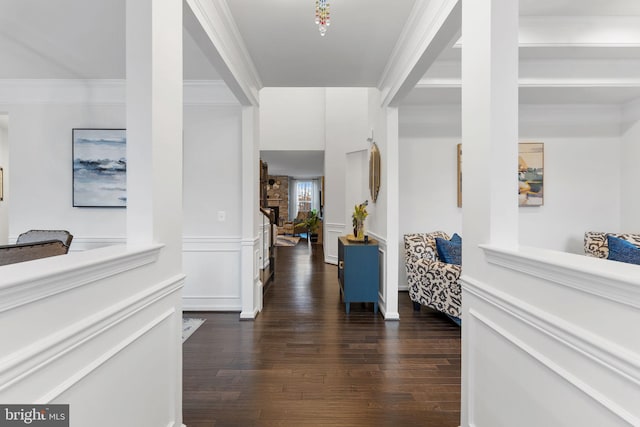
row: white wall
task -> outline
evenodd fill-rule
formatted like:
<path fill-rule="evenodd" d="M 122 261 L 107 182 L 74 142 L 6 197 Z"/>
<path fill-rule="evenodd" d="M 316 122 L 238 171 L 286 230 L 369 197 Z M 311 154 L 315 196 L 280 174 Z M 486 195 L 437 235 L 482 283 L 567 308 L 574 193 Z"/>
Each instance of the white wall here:
<path fill-rule="evenodd" d="M 456 147 L 460 140 L 456 138 L 432 138 L 428 139 L 410 138 L 402 138 L 400 148 L 400 162 L 402 166 L 400 170 L 400 234 L 442 230 L 451 235 L 455 232 L 461 233 L 462 219 L 462 210 L 457 207 L 457 156 Z"/>
<path fill-rule="evenodd" d="M 623 108 L 621 163 L 622 183 L 621 192 L 622 208 L 621 231 L 640 233 L 640 197 L 637 196 L 640 185 L 640 175 L 638 172 L 638 163 L 640 159 L 640 100 L 636 100 Z"/>
<path fill-rule="evenodd" d="M 260 92 L 260 150 L 324 150 L 325 146 L 325 88 L 262 88 Z"/>
<path fill-rule="evenodd" d="M 354 210 L 354 206 L 363 203 L 366 199 L 371 203 L 371 198 L 367 190 L 368 186 L 368 171 L 369 167 L 368 160 L 369 155 L 368 150 L 360 150 L 351 153 L 347 153 L 346 160 L 347 167 L 345 177 L 345 227 L 347 234 L 353 233 L 352 228 L 352 215 Z M 365 234 L 366 230 L 366 219 L 365 221 Z"/>
<path fill-rule="evenodd" d="M 241 110 L 239 106 L 201 106 L 187 105 L 184 109 L 184 190 L 184 236 L 205 236 L 238 237 L 241 231 L 241 220 L 240 216 L 241 194 L 240 170 L 241 152 L 240 138 L 241 130 Z M 219 221 L 218 212 L 224 212 L 226 217 L 225 221 Z"/>
<path fill-rule="evenodd" d="M 9 222 L 8 213 L 9 196 L 7 191 L 8 189 L 9 167 L 8 158 L 9 149 L 8 136 L 8 115 L 0 114 L 0 166 L 3 170 L 3 177 L 2 187 L 3 193 L 3 200 L 0 201 L 0 244 L 8 244 L 9 228 L 8 230 Z"/>
<path fill-rule="evenodd" d="M 352 191 L 354 187 L 359 187 L 361 183 L 348 183 L 346 179 L 347 153 L 368 148 L 367 138 L 369 134 L 367 119 L 368 90 L 364 88 L 326 88 L 326 125 L 325 174 L 325 208 L 324 243 L 325 261 L 337 264 L 337 237 L 352 232 L 351 220 L 350 215 L 345 219 L 345 212 L 349 209 L 345 204 L 347 187 Z M 369 225 L 365 221 L 365 228 Z"/>
<path fill-rule="evenodd" d="M 367 107 L 368 91 L 364 88 L 265 88 L 260 91 L 260 124 L 261 128 L 260 141 L 260 150 L 325 150 L 325 200 L 323 224 L 325 261 L 337 264 L 337 237 L 346 233 L 351 224 L 345 224 L 345 174 L 347 153 L 367 148 L 368 127 L 367 118 Z"/>
<path fill-rule="evenodd" d="M 389 189 L 387 184 L 388 172 L 388 151 L 386 133 L 387 132 L 385 111 L 380 107 L 381 103 L 380 92 L 376 89 L 369 89 L 368 94 L 368 126 L 370 130 L 373 130 L 374 140 L 380 152 L 381 166 L 381 183 L 376 203 L 372 203 L 368 209 L 370 215 L 367 221 L 367 228 L 374 234 L 376 238 L 383 240 L 386 245 L 387 231 L 387 201 Z"/>
<path fill-rule="evenodd" d="M 620 153 L 620 139 L 616 137 L 600 138 L 529 138 L 520 140 L 545 142 L 544 176 L 545 183 L 544 206 L 538 208 L 532 207 L 521 207 L 519 220 L 520 244 L 525 245 L 583 254 L 583 237 L 585 231 L 618 231 L 620 227 L 621 204 L 619 191 L 621 183 L 620 171 L 618 166 Z"/>
<path fill-rule="evenodd" d="M 73 243 L 77 246 L 84 239 L 97 240 L 110 237 L 125 237 L 126 209 L 72 208 L 72 128 L 125 128 L 125 108 L 121 105 L 60 104 L 48 103 L 15 105 L 10 107 L 11 130 L 9 135 L 11 198 L 9 209 L 9 234 L 13 239 L 22 232 L 31 229 L 66 229 L 79 239 Z"/>
<path fill-rule="evenodd" d="M 9 172 L 11 199 L 9 218 L 9 235 L 13 240 L 23 231 L 33 228 L 60 228 L 69 230 L 74 236 L 71 251 L 77 251 L 125 242 L 126 231 L 126 209 L 72 208 L 72 149 L 71 132 L 74 127 L 126 128 L 123 82 L 64 83 L 40 82 L 29 83 L 20 91 L 7 91 L 0 80 L 0 111 L 8 111 L 11 118 L 9 137 L 11 168 Z M 241 110 L 224 85 L 213 82 L 187 82 L 185 87 L 184 130 L 184 199 L 166 203 L 184 203 L 184 229 L 183 264 L 187 277 L 184 294 L 184 309 L 224 310 L 240 310 L 241 170 Z M 225 222 L 218 220 L 218 212 L 225 212 Z M 6 84 L 12 88 L 21 86 Z"/>
<path fill-rule="evenodd" d="M 241 137 L 242 113 L 239 106 L 215 106 L 189 105 L 184 108 L 184 244 L 183 265 L 187 276 L 183 296 L 184 310 L 240 310 L 241 306 L 239 281 L 240 277 L 242 171 L 241 162 Z M 222 215 L 226 218 L 222 222 L 218 215 Z"/>
<path fill-rule="evenodd" d="M 599 127 L 592 123 L 587 131 L 574 119 L 578 113 L 585 113 L 581 108 L 550 108 L 546 115 L 543 108 L 523 107 L 521 113 L 520 142 L 543 142 L 545 146 L 545 198 L 543 207 L 520 208 L 520 244 L 578 253 L 582 253 L 583 233 L 590 230 L 619 230 L 621 213 L 619 157 L 621 152 L 620 138 L 616 133 L 619 128 L 610 122 L 618 118 L 607 107 L 599 114 L 597 109 L 590 108 L 598 117 Z M 401 109 L 401 142 L 400 146 L 401 170 L 400 182 L 401 212 L 401 233 L 442 230 L 450 234 L 461 231 L 461 209 L 456 207 L 457 177 L 456 144 L 460 142 L 454 125 L 448 128 L 449 138 L 429 136 L 431 119 L 427 111 L 421 116 L 420 109 Z M 456 123 L 457 117 L 445 117 L 442 123 Z M 601 136 L 589 137 L 594 129 Z M 420 126 L 420 117 L 424 118 L 424 125 Z M 603 122 L 602 115 L 611 118 Z M 451 109 L 450 114 L 456 116 L 455 110 Z M 442 132 L 442 124 L 436 128 Z M 590 116 L 581 120 L 590 120 Z"/>

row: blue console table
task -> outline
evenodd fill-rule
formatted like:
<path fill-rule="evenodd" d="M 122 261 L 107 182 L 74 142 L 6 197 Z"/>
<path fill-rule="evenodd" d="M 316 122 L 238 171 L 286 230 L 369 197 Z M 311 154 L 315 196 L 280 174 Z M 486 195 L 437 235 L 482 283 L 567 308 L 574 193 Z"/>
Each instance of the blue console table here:
<path fill-rule="evenodd" d="M 378 243 L 375 239 L 370 239 L 368 243 L 358 242 L 351 242 L 344 236 L 338 237 L 338 278 L 341 292 L 346 308 L 346 313 L 350 313 L 350 302 L 370 302 L 374 303 L 374 313 L 378 312 L 379 266 Z"/>

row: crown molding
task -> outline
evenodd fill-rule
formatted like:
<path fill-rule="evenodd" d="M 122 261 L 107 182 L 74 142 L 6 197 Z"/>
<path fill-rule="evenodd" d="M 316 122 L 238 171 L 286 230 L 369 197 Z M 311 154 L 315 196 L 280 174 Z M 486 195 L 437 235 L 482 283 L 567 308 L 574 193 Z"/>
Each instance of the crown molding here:
<path fill-rule="evenodd" d="M 452 45 L 459 37 L 461 29 L 461 0 L 418 0 L 414 6 L 409 19 L 402 32 L 396 44 L 377 87 L 382 92 L 382 107 L 396 105 L 416 84 L 445 48 Z"/>
<path fill-rule="evenodd" d="M 640 87 L 640 78 L 561 78 L 534 77 L 530 78 L 518 78 L 519 87 L 529 87 L 533 88 L 554 87 L 583 88 L 590 87 L 595 88 Z M 457 77 L 451 77 L 449 78 L 425 78 L 420 80 L 414 88 L 418 89 L 445 88 L 462 88 L 462 79 Z"/>
<path fill-rule="evenodd" d="M 45 79 L 0 79 L 0 104 L 65 104 L 126 105 L 126 81 L 122 79 L 101 80 Z M 185 105 L 239 105 L 236 98 L 223 81 L 215 80 L 190 80 L 183 83 L 183 101 Z"/>
<path fill-rule="evenodd" d="M 263 87 L 260 77 L 250 56 L 228 6 L 225 0 L 185 0 L 188 6 L 185 10 L 185 28 L 190 34 L 242 105 L 259 106 L 259 90 Z"/>

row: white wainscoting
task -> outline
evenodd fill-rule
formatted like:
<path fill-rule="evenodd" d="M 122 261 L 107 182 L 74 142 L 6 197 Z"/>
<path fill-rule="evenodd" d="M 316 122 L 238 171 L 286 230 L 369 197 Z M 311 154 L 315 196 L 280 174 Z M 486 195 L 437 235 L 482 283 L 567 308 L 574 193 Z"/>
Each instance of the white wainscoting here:
<path fill-rule="evenodd" d="M 325 262 L 336 265 L 338 264 L 338 247 L 337 240 L 339 236 L 345 235 L 345 224 L 337 223 L 324 223 L 324 244 Z"/>
<path fill-rule="evenodd" d="M 236 237 L 201 236 L 203 237 L 183 237 L 183 269 L 187 276 L 183 294 L 183 310 L 188 311 L 241 311 L 240 267 L 241 259 L 241 239 Z"/>
<path fill-rule="evenodd" d="M 366 233 L 371 237 L 375 238 L 378 242 L 379 246 L 378 253 L 379 251 L 379 281 L 380 279 L 378 292 L 379 300 L 379 305 L 381 313 L 385 316 L 386 312 L 387 280 L 387 276 L 386 272 L 387 268 L 387 246 L 386 239 L 372 232 Z"/>
<path fill-rule="evenodd" d="M 463 275 L 463 322 L 466 352 L 463 356 L 467 372 L 463 426 L 488 427 L 498 425 L 516 425 L 524 427 L 547 425 L 606 426 L 640 426 L 640 408 L 636 402 L 640 393 L 640 340 L 632 322 L 640 317 L 640 276 L 635 266 L 570 254 L 531 248 L 509 250 L 486 246 L 485 251 L 490 268 L 495 269 L 495 283 L 485 283 Z M 495 411 L 495 402 L 501 402 L 501 411 Z"/>
<path fill-rule="evenodd" d="M 126 237 L 102 236 L 74 236 L 69 249 L 69 252 L 80 252 L 110 246 L 126 244 Z M 15 244 L 18 236 L 10 236 L 9 241 Z"/>
<path fill-rule="evenodd" d="M 165 276 L 158 261 L 162 246 L 157 245 L 135 249 L 117 246 L 4 266 L 0 287 L 0 299 L 7 302 L 0 312 L 0 341 L 0 401 L 42 404 L 55 403 L 70 404 L 72 425 L 89 425 L 97 427 L 120 425 L 125 413 L 128 426 L 181 425 L 181 392 L 175 386 L 181 373 L 181 330 L 180 291 L 183 285 L 184 275 Z M 102 411 L 106 401 L 118 410 Z M 160 408 L 153 402 L 166 402 Z M 130 375 L 134 366 L 137 375 Z"/>
<path fill-rule="evenodd" d="M 187 276 L 183 293 L 183 310 L 188 311 L 241 311 L 240 288 L 240 262 L 241 246 L 239 237 L 199 236 L 184 236 L 183 241 L 183 270 Z M 69 252 L 77 253 L 98 248 L 117 245 L 126 243 L 126 237 L 82 237 L 74 237 Z M 264 238 L 268 239 L 268 227 L 264 227 L 262 231 Z M 267 256 L 265 260 L 259 259 L 258 262 L 268 266 L 269 261 Z M 13 242 L 17 237 L 12 237 Z"/>

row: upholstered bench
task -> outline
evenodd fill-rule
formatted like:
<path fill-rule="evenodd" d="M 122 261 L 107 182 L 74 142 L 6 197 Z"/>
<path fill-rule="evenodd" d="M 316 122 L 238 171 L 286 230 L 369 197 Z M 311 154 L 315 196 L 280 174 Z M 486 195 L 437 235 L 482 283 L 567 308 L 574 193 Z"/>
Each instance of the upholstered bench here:
<path fill-rule="evenodd" d="M 63 255 L 68 252 L 68 248 L 61 240 L 47 240 L 49 241 L 44 241 L 29 243 L 24 243 L 12 245 L 6 245 L 0 246 L 0 265 L 4 265 L 16 263 L 38 259 L 52 256 Z"/>

